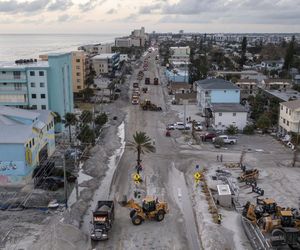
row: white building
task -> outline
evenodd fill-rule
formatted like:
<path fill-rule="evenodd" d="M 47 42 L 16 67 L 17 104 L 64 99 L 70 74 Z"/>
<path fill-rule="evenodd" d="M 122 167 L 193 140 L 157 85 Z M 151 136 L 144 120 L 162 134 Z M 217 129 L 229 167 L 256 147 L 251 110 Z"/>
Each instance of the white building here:
<path fill-rule="evenodd" d="M 189 61 L 190 55 L 190 47 L 188 46 L 184 47 L 170 47 L 171 59 L 171 61 Z"/>
<path fill-rule="evenodd" d="M 224 131 L 228 126 L 232 125 L 236 126 L 239 130 L 243 130 L 246 125 L 247 125 L 247 111 L 244 106 L 241 105 L 237 103 L 222 103 L 218 104 L 214 104 L 211 108 L 212 114 L 212 125 L 214 129 Z"/>
<path fill-rule="evenodd" d="M 116 70 L 119 66 L 120 54 L 118 53 L 105 53 L 107 54 L 103 54 L 97 55 L 93 57 L 92 58 L 93 67 L 96 72 L 97 75 L 103 74 L 107 74 L 111 73 Z"/>
<path fill-rule="evenodd" d="M 279 130 L 282 135 L 286 135 L 287 133 L 292 132 L 298 133 L 300 130 L 300 100 L 293 100 L 295 101 L 291 101 L 280 103 L 279 127 Z"/>
<path fill-rule="evenodd" d="M 128 48 L 132 46 L 131 42 L 131 38 L 129 37 L 122 37 L 118 38 L 115 38 L 115 46 L 118 47 L 123 47 Z"/>

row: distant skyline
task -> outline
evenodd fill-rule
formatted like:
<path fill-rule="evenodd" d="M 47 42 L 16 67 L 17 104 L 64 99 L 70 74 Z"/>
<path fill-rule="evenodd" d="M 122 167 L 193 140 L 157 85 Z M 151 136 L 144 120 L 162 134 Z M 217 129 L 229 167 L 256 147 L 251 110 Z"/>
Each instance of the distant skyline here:
<path fill-rule="evenodd" d="M 147 32 L 177 32 L 182 29 L 186 32 L 214 33 L 300 33 L 300 0 L 151 0 L 147 1 L 139 0 L 0 0 L 0 33 L 28 33 L 37 34 L 41 33 L 70 34 L 84 33 L 95 34 L 127 34 L 132 30 L 144 26 Z"/>

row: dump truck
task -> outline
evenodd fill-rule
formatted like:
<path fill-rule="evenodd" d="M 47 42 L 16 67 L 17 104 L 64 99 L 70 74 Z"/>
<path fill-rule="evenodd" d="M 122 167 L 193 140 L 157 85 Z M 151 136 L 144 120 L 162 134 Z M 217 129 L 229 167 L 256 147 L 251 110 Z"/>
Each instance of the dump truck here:
<path fill-rule="evenodd" d="M 162 108 L 154 104 L 149 100 L 145 100 L 141 102 L 140 105 L 142 109 L 142 110 L 149 111 L 162 111 Z"/>
<path fill-rule="evenodd" d="M 158 78 L 154 78 L 154 85 L 158 85 L 159 83 L 159 82 Z"/>
<path fill-rule="evenodd" d="M 110 200 L 105 200 L 107 201 L 98 201 L 95 210 L 93 211 L 91 225 L 92 223 L 92 226 L 90 236 L 92 240 L 96 241 L 107 240 L 108 238 L 108 233 L 112 226 L 114 218 L 114 202 Z"/>

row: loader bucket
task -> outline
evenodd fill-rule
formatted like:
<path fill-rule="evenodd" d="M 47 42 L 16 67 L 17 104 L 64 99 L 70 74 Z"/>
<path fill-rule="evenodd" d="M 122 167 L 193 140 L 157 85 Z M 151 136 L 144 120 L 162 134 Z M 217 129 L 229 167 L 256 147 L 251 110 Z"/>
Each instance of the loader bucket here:
<path fill-rule="evenodd" d="M 118 203 L 122 206 L 126 206 L 127 202 L 127 196 L 125 195 L 123 195 L 122 201 L 121 199 Z"/>

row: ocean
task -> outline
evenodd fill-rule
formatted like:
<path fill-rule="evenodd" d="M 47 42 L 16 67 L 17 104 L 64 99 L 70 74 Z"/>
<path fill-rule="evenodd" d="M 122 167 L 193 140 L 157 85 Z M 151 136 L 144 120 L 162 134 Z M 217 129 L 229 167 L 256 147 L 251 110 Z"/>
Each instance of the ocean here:
<path fill-rule="evenodd" d="M 87 44 L 99 43 L 114 42 L 115 37 L 123 36 L 120 34 L 0 34 L 0 61 L 10 61 L 19 59 L 38 58 L 38 55 L 47 53 L 58 52 L 69 52 L 77 49 L 79 46 Z"/>

